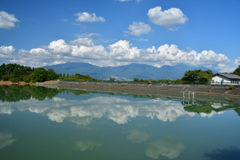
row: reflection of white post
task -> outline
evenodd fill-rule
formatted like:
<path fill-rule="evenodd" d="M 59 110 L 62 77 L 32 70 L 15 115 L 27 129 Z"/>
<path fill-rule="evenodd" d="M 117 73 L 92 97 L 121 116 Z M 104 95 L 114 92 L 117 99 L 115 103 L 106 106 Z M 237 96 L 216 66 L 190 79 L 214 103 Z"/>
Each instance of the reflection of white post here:
<path fill-rule="evenodd" d="M 194 94 L 196 93 L 192 92 L 193 98 L 193 105 L 194 103 Z"/>
<path fill-rule="evenodd" d="M 191 97 L 191 93 L 192 95 L 192 100 L 193 98 L 192 104 L 194 104 L 195 93 L 192 91 L 183 91 L 183 102 L 184 104 L 185 96 L 185 92 L 188 92 L 188 99 L 187 97 L 188 101 L 188 105 L 190 103 Z"/>

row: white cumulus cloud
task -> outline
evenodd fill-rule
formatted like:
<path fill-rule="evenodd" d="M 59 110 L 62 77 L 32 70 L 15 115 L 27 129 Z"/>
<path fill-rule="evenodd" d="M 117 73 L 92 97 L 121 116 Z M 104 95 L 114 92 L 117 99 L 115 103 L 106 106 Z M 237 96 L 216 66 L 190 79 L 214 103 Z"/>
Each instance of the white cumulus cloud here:
<path fill-rule="evenodd" d="M 171 8 L 167 10 L 162 11 L 162 8 L 159 6 L 157 6 L 157 7 L 149 9 L 148 13 L 147 14 L 149 18 L 150 21 L 155 24 L 166 27 L 167 28 L 170 30 L 174 30 L 174 27 L 179 24 L 185 24 L 188 20 L 187 16 L 183 14 L 183 12 L 178 8 Z"/>
<path fill-rule="evenodd" d="M 240 58 L 239 56 L 236 60 L 235 58 L 234 64 L 237 66 L 239 66 L 240 64 Z"/>
<path fill-rule="evenodd" d="M 100 45 L 96 45 L 92 39 L 87 37 L 83 38 L 79 38 L 68 42 L 66 42 L 62 39 L 56 40 L 49 43 L 49 45 L 38 48 L 34 48 L 29 50 L 21 49 L 16 53 L 13 46 L 0 46 L 0 58 L 6 59 L 11 63 L 17 63 L 34 67 L 39 67 L 47 65 L 60 64 L 68 62 L 83 62 L 92 64 L 100 66 L 113 66 L 126 65 L 132 63 L 142 63 L 154 66 L 160 67 L 164 65 L 178 65 L 176 64 L 199 65 L 204 66 L 213 69 L 221 69 L 225 68 L 231 62 L 226 55 L 216 53 L 212 50 L 204 50 L 200 52 L 194 51 L 196 50 L 187 51 L 179 49 L 177 45 L 173 44 L 170 45 L 168 44 L 161 45 L 157 47 L 153 46 L 146 49 L 140 49 L 134 46 L 133 44 L 126 40 L 120 40 L 114 43 L 107 46 Z M 235 65 L 239 64 L 239 59 L 235 59 Z"/>
<path fill-rule="evenodd" d="M 78 18 L 77 17 L 76 21 L 81 22 L 105 22 L 105 19 L 102 17 L 97 17 L 95 13 L 90 14 L 87 12 L 80 12 L 76 14 L 75 14 Z"/>
<path fill-rule="evenodd" d="M 51 51 L 52 50 L 53 53 L 68 53 L 70 52 L 70 48 L 69 45 L 67 45 L 65 41 L 62 39 L 60 39 L 56 41 L 52 41 L 48 47 Z"/>
<path fill-rule="evenodd" d="M 136 36 L 140 36 L 140 35 L 149 33 L 151 30 L 151 29 L 150 25 L 146 24 L 143 22 L 134 22 L 130 25 L 129 25 L 128 29 L 130 30 L 130 34 Z"/>
<path fill-rule="evenodd" d="M 70 40 L 70 44 L 79 46 L 83 45 L 84 46 L 90 47 L 94 46 L 94 43 L 92 39 L 88 38 L 78 38 L 78 39 L 71 41 Z"/>
<path fill-rule="evenodd" d="M 7 29 L 9 29 L 15 27 L 15 23 L 18 22 L 20 21 L 16 18 L 15 17 L 13 14 L 8 14 L 8 13 L 4 11 L 0 11 L 0 28 Z"/>
<path fill-rule="evenodd" d="M 0 58 L 10 58 L 12 54 L 15 50 L 13 47 L 14 46 L 1 46 L 0 49 Z"/>
<path fill-rule="evenodd" d="M 140 55 L 140 50 L 136 47 L 132 47 L 130 43 L 128 43 L 130 42 L 125 40 L 121 40 L 109 46 L 110 51 L 109 55 L 115 59 L 118 60 L 134 60 L 134 59 L 139 57 Z"/>
<path fill-rule="evenodd" d="M 224 66 L 229 63 L 230 63 L 230 60 L 223 54 L 218 54 L 211 50 L 207 51 L 205 50 L 200 53 L 197 53 L 197 52 L 193 50 L 189 52 L 183 51 L 185 50 L 180 50 L 177 45 L 172 44 L 172 45 L 165 44 L 156 49 L 155 46 L 146 50 L 144 50 L 145 54 L 144 55 L 144 59 L 148 61 L 151 61 L 155 63 L 156 66 L 159 62 L 159 64 L 168 65 L 172 65 L 184 63 L 184 64 L 193 65 L 202 65 L 208 67 L 215 67 Z"/>

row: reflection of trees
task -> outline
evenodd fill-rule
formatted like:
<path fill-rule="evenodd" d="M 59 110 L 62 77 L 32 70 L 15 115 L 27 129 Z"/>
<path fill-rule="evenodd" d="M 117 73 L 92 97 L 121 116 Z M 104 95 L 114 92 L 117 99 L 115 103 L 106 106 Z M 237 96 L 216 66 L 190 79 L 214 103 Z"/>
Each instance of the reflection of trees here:
<path fill-rule="evenodd" d="M 199 102 L 195 102 L 195 104 L 186 106 L 185 108 L 184 106 L 184 110 L 188 112 L 202 113 L 206 113 L 208 114 L 212 112 L 212 106 L 210 102 L 197 101 Z"/>
<path fill-rule="evenodd" d="M 230 147 L 232 148 L 221 149 L 217 149 L 213 150 L 209 153 L 206 153 L 203 155 L 211 160 L 239 160 L 240 158 L 240 149 L 236 147 Z"/>
<path fill-rule="evenodd" d="M 0 100 L 3 102 L 7 101 L 10 102 L 16 102 L 22 100 L 27 100 L 31 99 L 31 97 L 41 101 L 47 98 L 51 99 L 60 93 L 68 93 L 70 92 L 76 95 L 87 94 L 89 93 L 86 91 L 65 90 L 59 90 L 51 88 L 40 87 L 27 85 L 22 86 L 18 85 L 12 85 L 8 86 L 0 85 Z"/>
<path fill-rule="evenodd" d="M 70 93 L 74 93 L 72 94 L 79 96 L 77 95 L 88 94 L 90 93 L 88 91 L 76 90 L 62 89 L 58 91 L 64 94 L 67 93 L 67 94 Z M 94 93 L 93 91 L 92 93 Z"/>
<path fill-rule="evenodd" d="M 31 90 L 32 94 L 32 97 L 41 101 L 45 99 L 46 98 L 52 99 L 54 97 L 60 92 L 56 89 L 41 87 L 32 86 Z"/>
<path fill-rule="evenodd" d="M 27 85 L 23 86 L 16 85 L 13 85 L 9 86 L 0 86 L 0 99 L 2 102 L 6 101 L 10 102 L 14 102 L 22 100 L 26 100 L 31 98 L 31 86 Z"/>
<path fill-rule="evenodd" d="M 240 108 L 236 108 L 238 109 L 234 109 L 238 114 L 240 117 Z"/>
<path fill-rule="evenodd" d="M 209 114 L 213 112 L 211 111 L 220 112 L 225 111 L 230 109 L 234 109 L 238 114 L 240 117 L 240 110 L 238 105 L 233 105 L 233 102 L 231 101 L 228 103 L 230 104 L 215 103 L 204 101 L 198 101 L 194 103 L 195 104 L 189 105 L 189 104 L 184 107 L 184 110 L 188 112 L 202 113 L 204 113 Z M 182 102 L 183 105 L 186 103 Z"/>

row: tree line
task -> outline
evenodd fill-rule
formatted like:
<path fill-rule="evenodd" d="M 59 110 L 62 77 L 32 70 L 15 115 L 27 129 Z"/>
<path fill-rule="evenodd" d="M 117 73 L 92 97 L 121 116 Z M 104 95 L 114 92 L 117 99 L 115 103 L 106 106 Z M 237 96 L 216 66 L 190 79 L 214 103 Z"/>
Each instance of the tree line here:
<path fill-rule="evenodd" d="M 18 82 L 23 81 L 27 83 L 32 82 L 42 82 L 44 81 L 57 79 L 59 76 L 53 69 L 49 69 L 47 70 L 43 68 L 32 68 L 28 66 L 25 66 L 17 64 L 7 64 L 7 66 L 4 62 L 0 67 L 0 80 L 5 81 Z"/>
<path fill-rule="evenodd" d="M 25 66 L 17 64 L 7 64 L 7 65 L 3 63 L 0 67 L 0 81 L 5 81 L 18 82 L 23 81 L 27 83 L 31 82 L 35 83 L 36 82 L 42 82 L 52 80 L 61 79 L 59 80 L 78 81 L 100 81 L 100 80 L 93 78 L 88 75 L 82 75 L 78 73 L 70 75 L 67 72 L 67 75 L 63 74 L 57 74 L 53 69 L 49 69 L 47 70 L 43 68 L 32 68 L 28 66 Z"/>
<path fill-rule="evenodd" d="M 133 81 L 136 82 L 147 82 L 149 81 L 159 83 L 170 83 L 168 82 L 177 83 L 206 83 L 211 82 L 213 75 L 213 74 L 212 70 L 206 70 L 204 71 L 200 69 L 198 70 L 192 70 L 186 71 L 184 75 L 181 79 L 173 80 L 167 79 L 161 80 L 143 79 L 134 78 Z M 239 67 L 234 70 L 235 71 L 229 74 L 235 74 L 239 76 L 240 76 L 240 64 Z"/>
<path fill-rule="evenodd" d="M 51 99 L 55 97 L 56 95 L 61 94 L 65 94 L 72 93 L 76 95 L 84 94 L 88 94 L 88 92 L 86 91 L 65 90 L 61 89 L 62 90 L 59 90 L 55 88 L 49 88 L 33 86 L 27 85 L 22 86 L 20 85 L 16 85 L 4 86 L 0 85 L 0 102 L 17 102 L 21 100 L 28 100 L 32 98 L 42 101 L 46 99 L 46 98 Z"/>
<path fill-rule="evenodd" d="M 102 81 L 97 79 L 93 78 L 88 75 L 82 75 L 78 73 L 70 75 L 69 74 L 68 72 L 66 76 L 65 73 L 61 74 L 57 74 L 53 69 L 49 69 L 47 70 L 43 68 L 32 68 L 28 66 L 25 66 L 17 64 L 7 64 L 7 65 L 3 63 L 0 67 L 0 80 L 7 81 L 16 82 L 23 81 L 28 83 L 31 82 L 35 83 L 36 82 L 42 82 L 52 80 L 61 79 L 59 80 L 76 81 Z M 190 70 L 185 72 L 184 76 L 180 79 L 174 80 L 167 80 L 169 79 L 164 80 L 142 79 L 134 78 L 133 81 L 136 82 L 149 82 L 147 81 L 162 83 L 170 83 L 168 82 L 177 83 L 187 83 L 191 82 L 200 83 L 206 83 L 211 81 L 213 74 L 214 73 L 210 70 L 202 71 L 204 70 Z M 240 76 L 240 66 L 232 73 Z M 115 79 L 110 77 L 109 81 L 114 81 Z"/>
<path fill-rule="evenodd" d="M 181 79 L 173 80 L 168 79 L 158 80 L 146 79 L 142 79 L 134 78 L 133 81 L 136 82 L 147 82 L 149 81 L 159 83 L 190 83 L 194 82 L 195 83 L 206 83 L 211 81 L 213 74 L 214 73 L 210 70 L 202 71 L 204 70 L 188 70 L 190 71 L 186 71 L 184 75 Z"/>

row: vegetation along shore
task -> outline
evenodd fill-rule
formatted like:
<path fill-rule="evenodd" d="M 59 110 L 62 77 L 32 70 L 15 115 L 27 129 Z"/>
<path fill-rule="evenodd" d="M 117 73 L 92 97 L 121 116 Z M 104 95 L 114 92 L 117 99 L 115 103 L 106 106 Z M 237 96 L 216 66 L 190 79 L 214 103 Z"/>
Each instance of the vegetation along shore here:
<path fill-rule="evenodd" d="M 88 75 L 82 75 L 78 73 L 74 75 L 71 75 L 63 73 L 58 74 L 52 69 L 47 70 L 43 68 L 33 68 L 16 64 L 2 64 L 0 67 L 0 85 L 11 85 L 15 84 L 22 85 L 34 85 L 41 86 L 58 88 L 75 89 L 84 89 L 91 90 L 110 91 L 115 90 L 122 91 L 120 90 L 131 91 L 154 92 L 160 92 L 164 91 L 171 92 L 186 92 L 190 91 L 201 94 L 210 94 L 221 95 L 236 96 L 240 96 L 240 86 L 223 85 L 209 85 L 211 81 L 213 74 L 211 70 L 201 71 L 203 70 L 197 70 L 187 71 L 181 79 L 173 80 L 164 80 L 142 79 L 135 78 L 131 81 L 123 82 L 125 81 L 117 82 L 116 83 L 115 79 L 110 77 L 108 80 L 101 80 L 93 78 Z M 239 74 L 239 67 L 234 72 L 235 74 Z"/>

